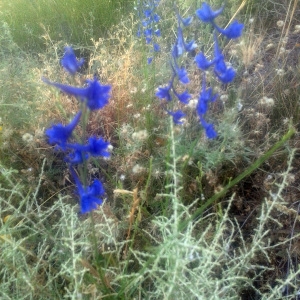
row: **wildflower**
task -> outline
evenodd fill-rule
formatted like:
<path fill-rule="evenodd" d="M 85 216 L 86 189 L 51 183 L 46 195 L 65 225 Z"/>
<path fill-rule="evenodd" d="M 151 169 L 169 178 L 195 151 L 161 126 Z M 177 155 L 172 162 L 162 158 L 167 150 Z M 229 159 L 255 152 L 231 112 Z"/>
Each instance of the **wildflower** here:
<path fill-rule="evenodd" d="M 66 147 L 67 140 L 70 138 L 74 129 L 77 125 L 80 119 L 81 115 L 81 111 L 80 111 L 69 124 L 65 126 L 61 124 L 54 125 L 45 132 L 49 139 L 49 143 L 52 144 L 58 144 L 58 146 L 64 150 Z"/>
<path fill-rule="evenodd" d="M 100 156 L 109 157 L 110 155 L 110 154 L 107 149 L 110 144 L 101 138 L 98 139 L 94 137 L 90 137 L 92 138 L 89 138 L 87 148 L 86 146 L 86 151 L 90 153 L 93 156 Z"/>
<path fill-rule="evenodd" d="M 207 89 L 206 90 L 205 85 L 203 85 L 203 88 L 201 93 L 199 99 L 196 109 L 199 116 L 200 116 L 206 113 L 208 108 L 208 103 L 210 102 L 214 102 L 217 98 L 218 95 L 217 94 L 213 95 L 212 88 Z"/>
<path fill-rule="evenodd" d="M 192 18 L 191 16 L 186 18 L 182 18 L 178 13 L 177 16 L 177 17 L 180 22 L 183 22 L 181 23 L 185 26 L 189 26 L 192 22 L 193 20 L 193 16 Z"/>
<path fill-rule="evenodd" d="M 153 49 L 155 52 L 159 52 L 160 50 L 160 46 L 156 43 L 153 44 Z"/>
<path fill-rule="evenodd" d="M 227 69 L 223 71 L 225 72 L 219 73 L 218 74 L 217 68 L 215 68 L 215 72 L 220 81 L 222 81 L 222 83 L 226 84 L 232 82 L 234 78 L 236 73 L 234 69 L 230 67 L 229 68 L 225 68 Z"/>
<path fill-rule="evenodd" d="M 206 135 L 209 139 L 213 139 L 213 138 L 217 137 L 217 133 L 215 132 L 213 124 L 206 123 L 206 121 L 202 118 L 200 118 L 201 124 L 205 130 Z"/>
<path fill-rule="evenodd" d="M 152 0 L 145 3 L 138 1 L 138 5 L 145 5 L 147 9 L 143 9 L 143 13 L 141 17 L 139 12 L 138 10 L 138 14 L 140 17 L 141 21 L 141 25 L 139 25 L 137 36 L 140 37 L 142 31 L 146 41 L 146 44 L 153 44 L 153 49 L 149 51 L 152 52 L 158 52 L 160 49 L 157 43 L 153 42 L 155 41 L 155 37 L 160 37 L 161 33 L 159 29 L 154 27 L 156 27 L 155 23 L 159 22 L 160 18 L 155 12 L 156 8 L 158 5 L 159 1 L 153 0 Z M 148 57 L 147 61 L 149 65 L 153 62 L 153 57 Z M 143 30 L 141 30 L 141 26 L 142 24 Z"/>
<path fill-rule="evenodd" d="M 235 73 L 234 69 L 230 67 L 228 69 L 225 62 L 224 61 L 224 57 L 222 53 L 219 48 L 218 43 L 216 36 L 215 34 L 214 36 L 215 43 L 214 45 L 215 61 L 215 65 L 214 70 L 217 77 L 225 84 L 230 82 L 234 79 Z"/>
<path fill-rule="evenodd" d="M 241 36 L 244 25 L 235 21 L 233 23 L 229 25 L 226 29 L 223 29 L 215 25 L 215 27 L 218 31 L 224 35 L 229 39 L 235 39 Z"/>
<path fill-rule="evenodd" d="M 190 52 L 194 50 L 197 46 L 197 44 L 192 40 L 191 42 L 185 43 L 183 36 L 182 28 L 178 26 L 178 30 L 176 43 L 173 48 L 172 55 L 175 58 L 177 58 L 181 56 L 184 52 L 185 51 Z"/>
<path fill-rule="evenodd" d="M 186 115 L 180 110 L 179 110 L 175 112 L 169 111 L 167 109 L 167 113 L 173 117 L 173 122 L 176 124 L 183 124 L 183 121 L 181 119 Z"/>
<path fill-rule="evenodd" d="M 97 139 L 96 137 L 91 137 L 88 139 L 88 143 L 87 145 L 75 144 L 68 144 L 69 147 L 74 149 L 78 151 L 84 151 L 90 153 L 91 156 L 98 156 L 109 157 L 110 155 L 109 151 L 108 153 L 109 142 L 104 141 L 102 138 Z"/>
<path fill-rule="evenodd" d="M 88 86 L 84 88 L 80 88 L 62 84 L 58 83 L 52 82 L 44 78 L 41 79 L 48 84 L 54 86 L 58 88 L 65 93 L 73 95 L 77 97 L 86 102 L 87 107 L 91 110 L 95 110 L 103 108 L 107 104 L 110 97 L 111 86 L 107 85 L 101 85 L 95 76 L 93 80 L 87 80 Z"/>
<path fill-rule="evenodd" d="M 162 36 L 161 35 L 161 33 L 159 29 L 156 29 L 154 32 L 154 34 L 158 37 Z"/>
<path fill-rule="evenodd" d="M 205 2 L 202 5 L 202 7 L 200 9 L 196 10 L 196 14 L 198 18 L 202 21 L 206 23 L 210 22 L 214 22 L 214 20 L 217 16 L 221 14 L 224 8 L 225 7 L 222 7 L 219 9 L 215 11 L 213 11 L 209 5 Z"/>
<path fill-rule="evenodd" d="M 183 93 L 179 94 L 175 91 L 174 92 L 175 96 L 179 99 L 179 101 L 185 104 L 188 104 L 189 101 L 188 101 L 191 97 L 191 96 L 186 89 Z"/>
<path fill-rule="evenodd" d="M 215 60 L 210 61 L 208 60 L 207 59 L 203 53 L 204 52 L 202 52 L 198 53 L 195 57 L 195 60 L 197 67 L 203 70 L 207 70 L 209 67 L 215 63 Z"/>
<path fill-rule="evenodd" d="M 178 27 L 178 30 L 176 44 L 174 46 L 172 54 L 174 58 L 180 57 L 184 52 L 184 48 L 185 50 L 183 35 L 181 27 Z"/>
<path fill-rule="evenodd" d="M 170 94 L 171 84 L 170 84 L 166 87 L 159 87 L 158 90 L 155 95 L 159 98 L 162 99 L 166 99 L 167 101 L 171 101 L 172 99 L 171 95 Z"/>
<path fill-rule="evenodd" d="M 105 192 L 105 191 L 101 182 L 97 179 L 89 186 L 87 187 L 83 187 L 81 183 L 74 170 L 71 168 L 70 170 L 75 182 L 79 196 L 80 200 L 80 211 L 83 215 L 84 214 L 93 210 L 97 208 L 97 205 L 101 205 L 104 201 L 100 198 Z"/>
<path fill-rule="evenodd" d="M 87 153 L 83 153 L 83 151 L 79 150 L 75 150 L 75 151 L 67 156 L 64 160 L 72 165 L 80 164 L 87 160 L 89 156 Z"/>
<path fill-rule="evenodd" d="M 189 82 L 189 80 L 187 72 L 185 68 L 182 68 L 176 67 L 176 73 L 180 82 L 184 84 L 190 83 Z"/>
<path fill-rule="evenodd" d="M 72 75 L 74 75 L 77 71 L 83 64 L 84 63 L 84 59 L 83 58 L 78 61 L 76 58 L 76 57 L 72 48 L 72 47 L 67 46 L 69 47 L 65 47 L 65 52 L 63 57 L 61 60 L 61 64 L 67 72 L 68 72 Z"/>

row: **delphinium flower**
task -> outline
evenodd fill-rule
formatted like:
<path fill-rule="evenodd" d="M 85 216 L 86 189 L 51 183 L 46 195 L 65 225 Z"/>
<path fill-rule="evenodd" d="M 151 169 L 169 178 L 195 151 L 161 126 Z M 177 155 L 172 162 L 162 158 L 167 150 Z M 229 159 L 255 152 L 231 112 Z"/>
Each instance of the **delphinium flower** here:
<path fill-rule="evenodd" d="M 71 136 L 73 132 L 73 131 L 79 122 L 81 115 L 81 110 L 68 125 L 57 124 L 46 130 L 45 132 L 49 140 L 49 144 L 55 144 L 63 150 L 65 150 L 67 142 Z"/>
<path fill-rule="evenodd" d="M 216 137 L 217 135 L 212 124 L 206 122 L 205 117 L 208 110 L 209 104 L 217 99 L 218 94 L 213 94 L 212 86 L 207 88 L 206 79 L 206 72 L 213 67 L 213 73 L 221 83 L 226 84 L 232 82 L 236 74 L 235 70 L 224 61 L 224 57 L 218 43 L 216 32 L 214 32 L 214 58 L 209 60 L 203 52 L 199 52 L 195 58 L 195 62 L 198 68 L 202 70 L 203 73 L 202 86 L 196 107 L 196 111 L 199 117 L 201 125 L 205 130 L 206 136 L 211 139 Z M 183 35 L 183 29 L 181 25 L 186 26 L 190 25 L 192 21 L 192 17 L 188 17 L 184 19 L 177 13 L 178 24 L 177 37 L 175 44 L 172 49 L 172 60 L 171 65 L 173 73 L 172 77 L 167 86 L 157 88 L 156 96 L 161 99 L 166 99 L 168 103 L 172 100 L 173 95 L 182 103 L 187 104 L 191 97 L 186 89 L 183 93 L 179 93 L 175 90 L 174 83 L 175 78 L 183 84 L 189 83 L 189 80 L 187 70 L 183 67 L 179 66 L 178 61 L 184 52 L 192 52 L 197 46 L 195 41 L 185 42 Z M 205 2 L 201 6 L 196 12 L 196 15 L 202 22 L 211 24 L 215 30 L 223 35 L 228 39 L 235 39 L 241 36 L 244 25 L 235 21 L 226 28 L 222 29 L 215 23 L 215 19 L 223 12 L 223 7 L 215 11 Z M 175 123 L 179 124 L 183 123 L 179 120 L 185 115 L 180 109 L 174 112 L 167 110 L 168 114 L 172 116 Z"/>
<path fill-rule="evenodd" d="M 182 66 L 181 61 L 184 53 L 188 52 L 192 52 L 197 46 L 194 40 L 186 42 L 183 36 L 183 28 L 189 26 L 192 21 L 192 17 L 183 18 L 177 13 L 178 26 L 177 31 L 177 38 L 172 48 L 170 65 L 172 70 L 172 76 L 167 86 L 159 87 L 155 95 L 162 100 L 164 99 L 170 102 L 174 97 L 178 99 L 182 104 L 188 104 L 189 100 L 191 96 L 186 88 L 183 92 L 178 92 L 176 89 L 176 85 L 177 81 L 180 85 L 186 85 L 190 82 L 186 68 Z M 173 111 L 166 109 L 166 112 L 172 117 L 175 124 L 182 124 L 182 119 L 185 115 L 182 110 Z"/>
<path fill-rule="evenodd" d="M 109 142 L 95 136 L 89 137 L 87 143 L 84 137 L 78 144 L 78 136 L 76 142 L 72 142 L 73 133 L 80 120 L 87 123 L 87 116 L 89 112 L 103 108 L 108 103 L 111 87 L 107 85 L 102 85 L 96 77 L 92 80 L 86 80 L 86 87 L 75 87 L 70 85 L 66 85 L 49 81 L 48 79 L 42 78 L 44 82 L 57 88 L 63 92 L 77 97 L 82 103 L 82 110 L 78 112 L 71 122 L 68 125 L 56 124 L 46 130 L 46 135 L 50 144 L 56 145 L 56 148 L 65 152 L 65 160 L 68 164 L 75 183 L 80 200 L 80 209 L 81 213 L 87 213 L 94 209 L 103 202 L 102 198 L 105 192 L 102 183 L 97 179 L 90 185 L 87 184 L 87 178 L 81 178 L 85 184 L 82 184 L 75 170 L 75 165 L 79 169 L 79 173 L 86 173 L 81 171 L 86 170 L 87 162 L 90 157 L 110 157 L 108 149 L 110 145 Z M 82 60 L 77 60 L 71 47 L 66 47 L 64 56 L 61 61 L 62 65 L 73 77 L 84 61 Z M 86 176 L 86 174 L 81 174 L 81 177 Z"/>
<path fill-rule="evenodd" d="M 227 84 L 233 81 L 236 73 L 234 69 L 230 66 L 228 66 L 224 60 L 224 56 L 219 46 L 216 32 L 214 32 L 214 58 L 210 61 L 203 52 L 199 52 L 196 56 L 195 59 L 196 66 L 203 71 L 202 89 L 198 98 L 197 113 L 200 119 L 200 121 L 206 132 L 207 138 L 215 138 L 217 135 L 212 124 L 207 123 L 204 118 L 208 107 L 208 103 L 215 101 L 218 96 L 217 94 L 213 95 L 212 88 L 206 89 L 206 73 L 213 65 L 214 69 L 214 74 L 223 84 Z M 223 35 L 228 39 L 235 39 L 241 36 L 244 25 L 235 21 L 229 25 L 225 30 L 216 25 L 215 19 L 222 13 L 224 6 L 214 12 L 208 4 L 204 2 L 201 8 L 196 11 L 196 15 L 202 22 L 209 23 L 213 26 L 214 29 Z"/>
<path fill-rule="evenodd" d="M 147 59 L 148 65 L 153 61 L 153 54 L 160 51 L 160 47 L 156 40 L 159 37 L 161 37 L 161 32 L 157 25 L 160 19 L 159 15 L 156 13 L 156 9 L 160 1 L 161 0 L 141 0 L 137 2 L 138 17 L 140 18 L 140 22 L 137 34 L 140 38 L 143 33 L 144 39 L 145 37 L 146 44 L 151 45 L 150 54 Z"/>
<path fill-rule="evenodd" d="M 75 75 L 75 74 L 78 70 L 83 64 L 84 63 L 84 59 L 83 58 L 78 61 L 76 57 L 72 47 L 67 46 L 66 48 L 65 46 L 65 52 L 63 57 L 61 60 L 61 64 L 65 70 L 71 74 L 71 75 Z"/>
<path fill-rule="evenodd" d="M 93 80 L 87 80 L 87 86 L 82 88 L 62 84 L 58 83 L 52 82 L 44 78 L 41 79 L 48 84 L 56 87 L 63 92 L 77 97 L 86 104 L 87 107 L 91 110 L 97 110 L 103 108 L 108 102 L 110 96 L 111 86 L 102 85 L 95 76 Z"/>

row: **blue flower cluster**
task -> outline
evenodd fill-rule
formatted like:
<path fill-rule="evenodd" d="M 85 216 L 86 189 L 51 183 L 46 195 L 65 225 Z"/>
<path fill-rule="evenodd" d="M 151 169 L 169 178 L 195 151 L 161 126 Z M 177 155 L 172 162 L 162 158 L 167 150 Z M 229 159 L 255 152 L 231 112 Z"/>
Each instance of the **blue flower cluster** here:
<path fill-rule="evenodd" d="M 197 46 L 193 40 L 188 42 L 185 41 L 183 35 L 183 30 L 182 26 L 186 27 L 190 25 L 193 19 L 192 17 L 183 18 L 177 13 L 178 24 L 177 33 L 177 38 L 175 43 L 172 49 L 172 59 L 170 63 L 172 70 L 172 77 L 167 86 L 165 87 L 159 87 L 156 96 L 161 99 L 165 99 L 168 101 L 172 101 L 172 93 L 182 104 L 188 104 L 188 102 L 191 97 L 187 90 L 186 90 L 181 93 L 177 92 L 175 88 L 175 78 L 184 85 L 188 84 L 190 81 L 188 77 L 187 70 L 183 67 L 179 65 L 179 58 L 186 52 L 190 52 L 194 50 Z M 172 116 L 175 124 L 182 124 L 181 119 L 186 115 L 180 110 L 176 111 L 172 112 L 173 111 L 166 110 L 168 114 Z"/>
<path fill-rule="evenodd" d="M 49 144 L 56 145 L 56 149 L 60 149 L 66 153 L 65 160 L 68 164 L 75 183 L 80 200 L 81 213 L 87 213 L 94 209 L 103 202 L 102 198 L 105 192 L 101 182 L 97 178 L 91 185 L 87 186 L 82 184 L 74 168 L 81 164 L 86 164 L 89 157 L 109 157 L 110 154 L 108 150 L 109 142 L 94 136 L 90 137 L 87 141 L 83 140 L 82 143 L 70 142 L 74 130 L 79 123 L 81 119 L 88 119 L 82 115 L 86 114 L 90 111 L 101 109 L 107 104 L 110 96 L 111 86 L 105 85 L 101 85 L 96 77 L 92 80 L 86 80 L 87 85 L 82 88 L 52 82 L 42 77 L 44 82 L 57 88 L 63 92 L 76 97 L 82 102 L 82 110 L 78 112 L 70 123 L 66 125 L 58 124 L 54 125 L 46 130 L 46 134 Z M 61 61 L 62 67 L 70 74 L 74 76 L 83 63 L 83 59 L 78 61 L 71 47 L 66 47 L 64 55 Z"/>
<path fill-rule="evenodd" d="M 156 14 L 156 8 L 161 0 L 140 0 L 137 4 L 138 15 L 140 19 L 141 23 L 138 29 L 137 35 L 139 38 L 143 34 L 145 38 L 146 44 L 150 44 L 152 47 L 149 57 L 147 59 L 148 64 L 152 63 L 153 57 L 153 52 L 160 52 L 160 46 L 155 41 L 155 37 L 160 37 L 161 33 L 157 25 L 160 19 L 159 15 Z"/>
<path fill-rule="evenodd" d="M 202 89 L 201 89 L 196 109 L 201 124 L 205 130 L 206 136 L 211 139 L 217 136 L 213 124 L 210 124 L 205 121 L 204 117 L 207 112 L 209 104 L 217 99 L 218 95 L 213 93 L 213 89 L 211 87 L 207 88 L 206 81 L 206 72 L 212 67 L 214 67 L 214 74 L 223 84 L 227 84 L 233 81 L 236 72 L 232 67 L 228 66 L 224 60 L 224 56 L 218 44 L 216 31 L 223 35 L 229 39 L 235 39 L 241 36 L 244 25 L 235 21 L 225 29 L 223 29 L 216 25 L 215 20 L 223 11 L 223 7 L 215 11 L 213 11 L 209 5 L 204 2 L 201 7 L 196 11 L 196 15 L 202 22 L 211 24 L 215 30 L 214 35 L 214 57 L 212 60 L 208 60 L 204 53 L 200 52 L 196 55 L 195 60 L 197 67 L 203 71 Z M 178 23 L 179 23 L 176 43 L 175 44 L 172 50 L 172 61 L 171 65 L 173 73 L 172 77 L 169 83 L 166 87 L 159 87 L 156 96 L 161 99 L 172 100 L 172 94 L 182 103 L 187 104 L 191 97 L 187 90 L 180 94 L 174 89 L 174 81 L 176 77 L 183 84 L 189 83 L 187 71 L 184 67 L 179 67 L 177 63 L 178 58 L 185 52 L 190 52 L 197 47 L 195 41 L 185 42 L 183 36 L 183 32 L 181 24 L 187 26 L 191 24 L 193 18 L 189 17 L 183 20 L 178 13 Z M 175 123 L 179 124 L 183 123 L 179 120 L 186 115 L 180 110 L 173 112 L 166 110 L 172 116 Z"/>

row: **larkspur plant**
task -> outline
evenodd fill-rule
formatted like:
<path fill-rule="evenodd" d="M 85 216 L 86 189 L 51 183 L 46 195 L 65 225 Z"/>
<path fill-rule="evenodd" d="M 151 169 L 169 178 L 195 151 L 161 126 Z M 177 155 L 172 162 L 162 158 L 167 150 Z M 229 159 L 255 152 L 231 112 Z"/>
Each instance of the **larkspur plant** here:
<path fill-rule="evenodd" d="M 82 88 L 52 82 L 45 78 L 41 78 L 44 82 L 57 88 L 63 92 L 76 97 L 82 102 L 82 109 L 76 115 L 70 123 L 66 125 L 58 124 L 54 125 L 45 131 L 48 138 L 48 142 L 52 145 L 56 145 L 55 149 L 66 152 L 65 161 L 68 163 L 70 171 L 75 183 L 80 201 L 80 209 L 81 213 L 87 213 L 94 209 L 104 201 L 102 199 L 105 192 L 102 183 L 96 178 L 91 185 L 87 185 L 87 179 L 84 170 L 87 169 L 86 165 L 90 157 L 110 157 L 108 149 L 110 143 L 100 138 L 93 136 L 89 138 L 87 144 L 83 136 L 81 143 L 70 142 L 73 135 L 74 130 L 82 118 L 86 123 L 90 111 L 101 109 L 108 103 L 111 87 L 108 85 L 101 85 L 95 76 L 93 80 L 87 80 L 87 86 Z M 71 47 L 66 47 L 64 55 L 61 61 L 62 66 L 70 75 L 74 76 L 83 63 L 83 59 L 78 61 Z M 82 184 L 75 170 L 76 165 L 78 168 L 84 184 Z M 87 124 L 83 124 L 84 129 Z"/>
<path fill-rule="evenodd" d="M 140 20 L 139 26 L 138 28 L 137 35 L 139 38 L 143 35 L 145 39 L 147 45 L 151 45 L 151 49 L 150 49 L 148 58 L 146 59 L 149 65 L 153 60 L 153 54 L 160 51 L 160 45 L 156 42 L 156 38 L 161 37 L 161 33 L 159 28 L 157 26 L 158 21 L 159 23 L 160 18 L 158 14 L 156 13 L 156 9 L 160 1 L 161 0 L 142 0 L 137 2 L 137 8 L 136 6 L 138 16 Z"/>
<path fill-rule="evenodd" d="M 217 136 L 213 124 L 207 123 L 204 117 L 208 109 L 209 103 L 213 102 L 218 98 L 218 94 L 214 94 L 212 87 L 207 87 L 206 81 L 206 72 L 214 66 L 214 74 L 222 84 L 227 84 L 233 81 L 235 75 L 235 71 L 232 67 L 228 66 L 224 60 L 224 56 L 218 44 L 216 32 L 214 32 L 214 58 L 209 61 L 203 52 L 199 52 L 195 58 L 195 62 L 198 68 L 203 71 L 202 84 L 202 88 L 199 95 L 196 110 L 202 126 L 205 130 L 206 136 L 211 139 Z M 183 67 L 179 67 L 179 59 L 184 53 L 193 51 L 197 46 L 194 41 L 186 42 L 184 41 L 182 24 L 185 28 L 190 25 L 193 19 L 190 17 L 183 19 L 177 12 L 178 25 L 177 38 L 172 50 L 172 62 L 171 60 L 172 75 L 171 79 L 166 87 L 159 87 L 156 96 L 161 99 L 166 99 L 169 103 L 172 99 L 173 94 L 182 104 L 187 104 L 191 96 L 187 90 L 180 94 L 176 91 L 174 82 L 177 77 L 179 82 L 185 85 L 189 83 L 189 80 L 187 70 Z M 202 22 L 211 24 L 217 32 L 223 35 L 228 39 L 235 39 L 241 36 L 243 28 L 243 25 L 235 21 L 225 29 L 223 29 L 216 25 L 215 20 L 223 11 L 223 7 L 215 11 L 213 11 L 209 5 L 204 2 L 201 7 L 196 11 L 196 15 Z M 186 115 L 180 110 L 174 111 L 166 110 L 168 114 L 172 116 L 175 124 L 182 124 L 181 119 Z"/>

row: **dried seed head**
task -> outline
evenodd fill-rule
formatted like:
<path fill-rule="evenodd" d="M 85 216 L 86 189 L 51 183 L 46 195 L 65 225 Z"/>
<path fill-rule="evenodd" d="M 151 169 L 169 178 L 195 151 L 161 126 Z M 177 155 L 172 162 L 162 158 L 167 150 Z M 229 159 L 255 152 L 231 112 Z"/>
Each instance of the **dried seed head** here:
<path fill-rule="evenodd" d="M 148 134 L 147 130 L 140 130 L 142 131 L 134 132 L 132 135 L 132 139 L 134 140 L 143 141 L 147 139 L 148 138 Z"/>
<path fill-rule="evenodd" d="M 33 140 L 33 136 L 29 133 L 25 133 L 22 137 L 22 139 L 25 143 L 30 144 Z"/>
<path fill-rule="evenodd" d="M 279 28 L 283 27 L 284 25 L 284 21 L 280 20 L 278 21 L 276 22 L 278 23 L 276 23 Z"/>
<path fill-rule="evenodd" d="M 282 77 L 285 73 L 283 69 L 274 69 L 276 70 L 276 74 L 281 77 Z"/>
<path fill-rule="evenodd" d="M 136 164 L 133 168 L 132 170 L 133 174 L 138 174 L 143 173 L 146 169 L 138 164 Z"/>
<path fill-rule="evenodd" d="M 273 98 L 269 98 L 265 96 L 259 100 L 259 104 L 266 107 L 273 107 L 274 105 L 274 100 Z"/>

